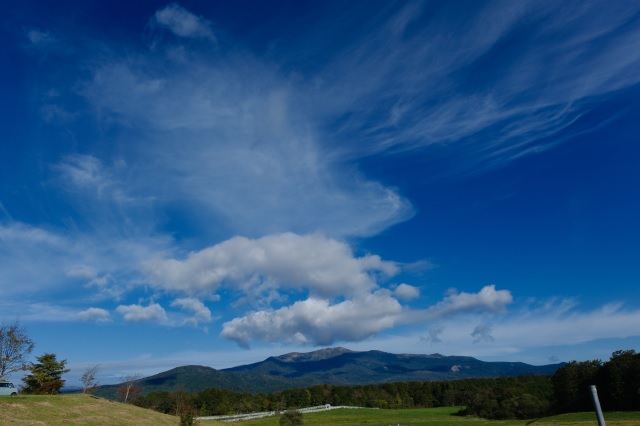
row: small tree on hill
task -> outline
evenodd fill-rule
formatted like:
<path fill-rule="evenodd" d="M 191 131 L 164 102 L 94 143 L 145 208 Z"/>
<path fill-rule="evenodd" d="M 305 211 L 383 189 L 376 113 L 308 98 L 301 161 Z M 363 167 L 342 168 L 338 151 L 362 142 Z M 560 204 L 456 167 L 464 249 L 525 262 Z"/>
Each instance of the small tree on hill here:
<path fill-rule="evenodd" d="M 138 383 L 142 376 L 141 374 L 132 374 L 134 375 L 125 376 L 123 379 L 123 383 L 118 387 L 117 392 L 121 400 L 126 403 L 128 401 L 137 399 L 142 392 L 142 387 Z"/>
<path fill-rule="evenodd" d="M 84 372 L 81 377 L 81 380 L 83 384 L 83 393 L 90 393 L 96 390 L 98 387 L 97 377 L 96 377 L 100 370 L 100 365 L 98 364 L 96 365 L 92 365 L 86 368 Z"/>
<path fill-rule="evenodd" d="M 33 342 L 28 336 L 24 327 L 20 325 L 19 319 L 15 319 L 11 324 L 0 323 L 0 379 L 9 374 L 28 369 L 27 358 L 33 350 L 35 346 Z"/>
<path fill-rule="evenodd" d="M 62 374 L 70 372 L 65 367 L 67 360 L 57 361 L 56 355 L 51 353 L 46 353 L 38 358 L 37 356 L 38 363 L 33 363 L 27 368 L 32 372 L 22 379 L 26 385 L 23 389 L 23 392 L 29 394 L 57 394 L 66 381 L 62 379 Z"/>

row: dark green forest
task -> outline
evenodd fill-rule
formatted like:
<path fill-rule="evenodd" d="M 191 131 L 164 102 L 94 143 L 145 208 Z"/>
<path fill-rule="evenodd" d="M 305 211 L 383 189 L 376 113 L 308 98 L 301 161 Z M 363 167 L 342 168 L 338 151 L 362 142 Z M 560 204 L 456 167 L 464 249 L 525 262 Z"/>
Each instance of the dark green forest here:
<path fill-rule="evenodd" d="M 304 389 L 295 389 L 257 395 L 214 388 L 195 393 L 179 392 L 153 392 L 136 400 L 136 405 L 165 413 L 178 415 L 186 410 L 195 410 L 200 416 L 283 410 L 328 404 L 380 408 L 424 408 L 448 406 L 461 406 L 460 415 L 470 415 L 491 419 L 528 419 L 553 414 L 593 410 L 589 387 L 596 384 L 603 411 L 640 410 L 640 354 L 632 350 L 614 352 L 608 362 L 594 361 L 570 362 L 560 367 L 553 376 L 527 376 L 430 382 L 407 382 L 354 386 L 318 385 Z"/>

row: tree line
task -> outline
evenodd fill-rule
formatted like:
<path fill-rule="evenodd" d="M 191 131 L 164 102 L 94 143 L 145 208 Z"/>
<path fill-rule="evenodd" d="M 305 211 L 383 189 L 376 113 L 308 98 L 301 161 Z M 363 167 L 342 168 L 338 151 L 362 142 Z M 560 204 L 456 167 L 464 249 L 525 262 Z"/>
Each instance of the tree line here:
<path fill-rule="evenodd" d="M 593 407 L 588 386 L 597 385 L 602 406 L 605 411 L 628 410 L 640 410 L 640 355 L 633 350 L 614 352 L 610 360 L 604 363 L 599 361 L 570 362 L 559 368 L 553 376 L 529 376 L 470 379 L 433 382 L 404 382 L 354 386 L 318 385 L 304 389 L 293 389 L 265 394 L 241 393 L 223 389 L 214 388 L 195 393 L 188 393 L 184 391 L 162 392 L 152 392 L 135 400 L 134 404 L 168 414 L 178 415 L 186 409 L 193 410 L 201 416 L 245 413 L 263 411 L 282 411 L 305 407 L 329 404 L 379 408 L 425 408 L 449 406 L 461 406 L 460 415 L 471 415 L 489 419 L 528 419 L 567 412 L 592 411 Z"/>
<path fill-rule="evenodd" d="M 633 350 L 621 350 L 613 353 L 609 361 L 603 363 L 599 360 L 579 362 L 573 361 L 566 364 L 557 371 L 552 378 L 554 391 L 554 402 L 556 410 L 564 412 L 590 411 L 592 408 L 588 386 L 593 385 L 597 387 L 599 399 L 603 409 L 607 411 L 631 411 L 640 410 L 640 354 Z"/>
<path fill-rule="evenodd" d="M 547 408 L 547 401 L 551 393 L 551 378 L 546 376 L 523 376 L 521 377 L 504 377 L 493 379 L 466 379 L 454 381 L 426 382 L 405 382 L 352 386 L 330 385 L 318 385 L 305 389 L 293 389 L 264 394 L 241 393 L 217 388 L 208 389 L 195 393 L 188 393 L 183 391 L 163 392 L 153 392 L 139 398 L 134 403 L 139 406 L 152 409 L 168 414 L 178 414 L 186 407 L 192 407 L 201 416 L 218 415 L 267 411 L 282 411 L 311 406 L 330 404 L 335 406 L 344 405 L 386 409 L 419 408 L 426 408 L 448 406 L 463 406 L 477 395 L 490 390 L 498 394 L 503 388 L 516 395 L 530 395 L 527 400 L 533 408 L 526 412 L 521 409 L 516 415 L 531 418 L 530 413 L 537 413 Z"/>

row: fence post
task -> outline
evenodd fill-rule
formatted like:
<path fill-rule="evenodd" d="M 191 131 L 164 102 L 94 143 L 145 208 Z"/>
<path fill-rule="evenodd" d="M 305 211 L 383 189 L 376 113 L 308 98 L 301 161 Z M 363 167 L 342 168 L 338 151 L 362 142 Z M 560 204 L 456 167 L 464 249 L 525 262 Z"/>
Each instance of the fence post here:
<path fill-rule="evenodd" d="M 599 400 L 596 387 L 595 385 L 591 385 L 590 387 L 593 403 L 595 407 L 597 417 L 599 426 L 606 426 Z"/>

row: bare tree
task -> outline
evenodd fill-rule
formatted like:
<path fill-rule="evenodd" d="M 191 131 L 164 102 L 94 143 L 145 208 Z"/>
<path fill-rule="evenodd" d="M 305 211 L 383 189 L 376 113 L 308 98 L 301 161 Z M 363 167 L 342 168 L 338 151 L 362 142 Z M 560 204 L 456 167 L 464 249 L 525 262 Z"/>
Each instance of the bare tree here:
<path fill-rule="evenodd" d="M 121 400 L 126 403 L 130 399 L 135 399 L 142 392 L 142 388 L 138 384 L 139 380 L 143 377 L 141 374 L 137 373 L 135 374 L 129 375 L 122 378 L 123 382 L 117 389 L 118 394 Z"/>
<path fill-rule="evenodd" d="M 81 381 L 83 382 L 83 393 L 90 393 L 94 391 L 98 388 L 97 376 L 100 371 L 100 363 L 95 365 L 91 365 L 86 368 L 81 377 Z"/>
<path fill-rule="evenodd" d="M 20 324 L 19 319 L 15 319 L 11 324 L 0 323 L 0 380 L 6 375 L 19 371 L 28 369 L 27 358 L 33 350 L 35 346 L 33 342 L 28 336 L 25 328 Z"/>

